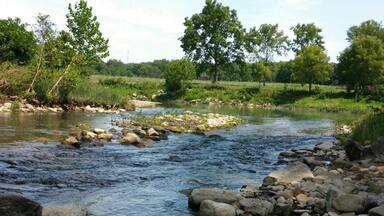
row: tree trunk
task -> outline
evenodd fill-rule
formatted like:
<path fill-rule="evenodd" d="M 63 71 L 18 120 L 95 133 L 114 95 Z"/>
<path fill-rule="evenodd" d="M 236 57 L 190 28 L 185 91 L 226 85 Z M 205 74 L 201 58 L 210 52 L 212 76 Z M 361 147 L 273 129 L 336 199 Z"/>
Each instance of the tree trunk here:
<path fill-rule="evenodd" d="M 67 67 L 64 72 L 55 83 L 50 90 L 49 93 L 50 95 L 55 89 L 56 91 L 56 89 L 63 78 L 68 72 L 72 64 L 72 60 L 71 62 Z"/>
<path fill-rule="evenodd" d="M 32 81 L 27 91 L 28 93 L 32 91 L 33 89 L 34 84 L 40 72 L 40 70 L 43 59 L 42 54 L 43 56 L 43 48 L 41 48 L 40 52 L 40 56 L 37 67 L 36 72 Z"/>
<path fill-rule="evenodd" d="M 217 64 L 215 64 L 214 69 L 214 73 L 212 83 L 216 83 L 218 80 L 219 68 Z"/>

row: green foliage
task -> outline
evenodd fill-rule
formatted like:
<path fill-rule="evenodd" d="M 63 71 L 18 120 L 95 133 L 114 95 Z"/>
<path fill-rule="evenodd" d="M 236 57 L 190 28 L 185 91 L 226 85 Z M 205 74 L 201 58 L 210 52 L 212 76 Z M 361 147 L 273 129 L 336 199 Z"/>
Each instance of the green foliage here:
<path fill-rule="evenodd" d="M 7 95 L 20 95 L 25 91 L 27 90 L 29 84 L 31 79 L 32 79 L 32 73 L 29 67 L 17 65 L 9 62 L 3 62 L 5 63 L 0 63 L 0 93 Z"/>
<path fill-rule="evenodd" d="M 298 52 L 306 47 L 310 45 L 316 45 L 324 49 L 324 43 L 323 38 L 321 35 L 322 30 L 313 23 L 304 24 L 300 24 L 300 23 L 295 26 L 291 28 L 295 36 L 292 42 L 291 47 L 292 45 L 292 50 L 297 53 Z"/>
<path fill-rule="evenodd" d="M 98 21 L 97 22 L 97 17 L 93 15 L 91 6 L 90 8 L 85 0 L 81 0 L 73 6 L 70 3 L 68 7 L 69 12 L 66 17 L 67 17 L 67 26 L 69 30 L 71 37 L 70 44 L 72 48 L 76 53 L 81 60 L 80 64 L 90 64 L 99 62 L 101 59 L 109 56 L 108 47 L 108 40 L 105 39 L 99 29 L 100 25 Z"/>
<path fill-rule="evenodd" d="M 215 0 L 206 0 L 206 4 L 201 13 L 195 14 L 190 18 L 186 18 L 184 24 L 186 28 L 181 39 L 182 44 L 181 46 L 186 54 L 194 63 L 208 67 L 209 71 L 212 75 L 212 81 L 214 82 L 218 81 L 221 67 L 232 62 L 240 62 L 244 61 L 245 42 L 245 30 L 238 19 L 236 10 L 232 10 L 228 7 L 223 5 Z"/>
<path fill-rule="evenodd" d="M 165 70 L 165 85 L 166 91 L 168 95 L 176 95 L 180 93 L 184 92 L 185 88 L 186 88 L 186 84 L 194 78 L 196 73 L 194 65 L 188 60 L 186 59 L 182 59 L 180 60 L 175 60 L 170 62 L 167 66 Z"/>
<path fill-rule="evenodd" d="M 355 93 L 358 94 L 365 93 L 369 91 L 369 86 L 374 86 L 382 82 L 384 78 L 384 47 L 383 43 L 377 37 L 369 36 L 361 36 L 363 37 L 358 37 L 353 40 L 351 45 L 343 51 L 339 57 L 339 63 L 336 69 L 338 76 L 342 82 L 346 84 L 350 89 L 354 89 Z"/>
<path fill-rule="evenodd" d="M 36 46 L 34 37 L 33 33 L 27 30 L 27 25 L 22 23 L 19 18 L 13 19 L 0 19 L 0 62 L 8 61 L 20 64 L 28 64 L 34 55 Z"/>
<path fill-rule="evenodd" d="M 296 68 L 295 67 L 294 61 L 291 60 L 291 61 L 282 62 L 278 62 L 276 65 L 277 69 L 276 70 L 276 76 L 275 80 L 276 82 L 287 83 L 291 83 L 292 81 L 293 75 L 295 71 Z"/>
<path fill-rule="evenodd" d="M 352 139 L 353 139 L 362 143 L 366 142 L 364 141 L 369 141 L 373 142 L 384 135 L 384 113 L 380 112 L 382 113 L 370 114 L 368 115 L 363 117 L 360 121 L 358 121 L 353 130 L 352 135 Z"/>
<path fill-rule="evenodd" d="M 254 81 L 259 81 L 264 83 L 271 79 L 272 73 L 271 69 L 270 68 L 267 64 L 268 63 L 262 62 L 258 62 L 253 65 L 253 70 L 254 70 L 252 74 L 253 74 Z"/>
<path fill-rule="evenodd" d="M 347 32 L 347 39 L 350 43 L 351 42 L 358 37 L 367 36 L 372 36 L 376 37 L 382 41 L 383 43 L 384 41 L 384 29 L 382 23 L 374 20 L 368 20 L 363 22 L 359 25 L 350 27 L 348 31 Z"/>
<path fill-rule="evenodd" d="M 274 25 L 270 24 L 262 24 L 258 29 L 254 28 L 251 29 L 248 36 L 252 47 L 252 51 L 256 59 L 267 62 L 272 62 L 274 59 L 275 54 L 279 56 L 285 55 L 289 48 L 289 40 L 287 36 L 285 36 L 283 31 L 279 31 L 278 24 Z"/>
<path fill-rule="evenodd" d="M 322 48 L 316 45 L 310 45 L 306 47 L 297 54 L 294 61 L 295 61 L 296 70 L 294 74 L 295 79 L 303 83 L 309 84 L 309 91 L 311 91 L 312 84 L 318 82 L 324 81 L 330 78 L 331 67 L 329 63 L 329 58 L 326 54 Z"/>

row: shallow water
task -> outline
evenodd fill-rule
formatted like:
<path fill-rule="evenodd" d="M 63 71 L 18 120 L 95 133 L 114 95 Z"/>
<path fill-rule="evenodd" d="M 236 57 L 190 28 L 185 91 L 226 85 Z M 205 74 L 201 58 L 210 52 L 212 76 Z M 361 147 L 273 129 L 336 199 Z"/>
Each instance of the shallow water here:
<path fill-rule="evenodd" d="M 199 187 L 218 187 L 237 190 L 244 184 L 259 184 L 265 175 L 279 167 L 276 163 L 279 152 L 292 148 L 310 147 L 320 142 L 334 140 L 333 134 L 335 122 L 341 116 L 312 113 L 300 113 L 251 110 L 234 108 L 192 107 L 188 109 L 204 112 L 212 111 L 240 116 L 248 122 L 236 128 L 214 131 L 208 134 L 218 134 L 223 138 L 213 139 L 206 136 L 190 134 L 171 134 L 168 140 L 157 142 L 153 148 L 141 149 L 130 146 L 122 146 L 115 142 L 98 148 L 68 149 L 62 148 L 57 141 L 65 135 L 70 128 L 78 123 L 87 123 L 106 129 L 113 128 L 112 121 L 138 114 L 150 115 L 161 112 L 175 111 L 174 108 L 143 109 L 136 112 L 122 115 L 73 113 L 57 114 L 34 114 L 0 115 L 0 191 L 19 192 L 46 205 L 77 204 L 87 207 L 93 215 L 193 215 L 187 206 L 187 197 L 179 191 Z"/>

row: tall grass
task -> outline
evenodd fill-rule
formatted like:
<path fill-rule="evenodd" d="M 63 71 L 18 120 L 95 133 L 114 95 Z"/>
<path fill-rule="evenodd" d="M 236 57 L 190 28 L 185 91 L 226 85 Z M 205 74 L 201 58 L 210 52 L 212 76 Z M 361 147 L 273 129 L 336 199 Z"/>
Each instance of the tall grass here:
<path fill-rule="evenodd" d="M 352 135 L 352 139 L 359 142 L 363 143 L 366 141 L 375 141 L 380 137 L 384 137 L 384 112 L 379 113 L 371 114 L 370 114 L 362 118 L 356 125 L 353 131 Z"/>

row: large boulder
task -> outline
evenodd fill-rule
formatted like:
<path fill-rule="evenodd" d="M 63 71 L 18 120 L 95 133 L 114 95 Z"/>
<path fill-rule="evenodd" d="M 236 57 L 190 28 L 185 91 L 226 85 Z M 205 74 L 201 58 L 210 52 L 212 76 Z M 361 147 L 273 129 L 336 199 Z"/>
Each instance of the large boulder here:
<path fill-rule="evenodd" d="M 236 216 L 236 212 L 235 208 L 231 205 L 225 203 L 221 203 L 210 200 L 205 200 L 201 203 L 200 208 L 198 214 L 200 216 Z"/>
<path fill-rule="evenodd" d="M 298 182 L 304 178 L 314 178 L 313 174 L 310 169 L 307 165 L 301 162 L 296 162 L 288 164 L 285 168 L 272 172 L 267 176 L 275 178 L 277 182 L 286 183 Z"/>
<path fill-rule="evenodd" d="M 113 137 L 113 135 L 109 133 L 102 133 L 98 134 L 97 138 L 101 140 L 111 141 Z"/>
<path fill-rule="evenodd" d="M 205 200 L 210 200 L 222 203 L 231 204 L 235 203 L 238 199 L 239 197 L 239 193 L 234 192 L 216 188 L 203 188 L 199 189 L 193 189 L 189 197 L 188 203 L 189 207 L 193 208 L 194 209 L 199 209 L 201 203 Z"/>
<path fill-rule="evenodd" d="M 332 142 L 326 142 L 318 144 L 313 148 L 316 150 L 321 150 L 325 151 L 330 150 L 334 147 L 334 143 Z"/>
<path fill-rule="evenodd" d="M 88 213 L 87 209 L 79 206 L 69 205 L 70 206 L 56 207 L 47 207 L 43 208 L 42 212 L 42 216 L 87 216 L 88 214 Z"/>
<path fill-rule="evenodd" d="M 364 198 L 358 195 L 352 194 L 342 194 L 335 198 L 332 203 L 332 207 L 337 210 L 341 212 L 361 212 L 363 209 L 364 211 Z"/>
<path fill-rule="evenodd" d="M 71 136 L 67 138 L 62 142 L 62 144 L 67 145 L 78 147 L 80 146 L 80 144 L 77 138 L 72 136 Z"/>
<path fill-rule="evenodd" d="M 20 195 L 15 194 L 3 193 L 4 194 L 0 194 L 0 215 L 3 216 L 41 216 L 42 212 L 42 208 L 40 204 L 31 200 L 28 199 Z"/>
<path fill-rule="evenodd" d="M 265 200 L 253 198 L 244 198 L 239 201 L 239 204 L 240 208 L 247 212 L 251 213 L 253 215 L 260 216 L 264 216 L 271 215 L 274 209 L 274 205 L 270 202 Z"/>
<path fill-rule="evenodd" d="M 383 205 L 376 207 L 369 210 L 368 214 L 370 215 L 368 216 L 384 216 L 384 205 Z"/>

